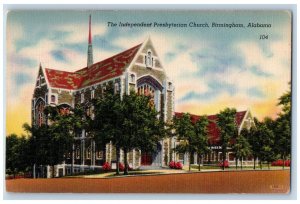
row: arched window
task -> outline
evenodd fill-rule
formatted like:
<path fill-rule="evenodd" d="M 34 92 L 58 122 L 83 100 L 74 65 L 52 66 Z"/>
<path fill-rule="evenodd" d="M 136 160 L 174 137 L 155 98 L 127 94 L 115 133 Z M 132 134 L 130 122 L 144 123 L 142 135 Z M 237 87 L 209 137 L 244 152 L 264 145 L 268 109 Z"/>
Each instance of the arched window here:
<path fill-rule="evenodd" d="M 40 100 L 39 103 L 38 101 L 35 109 L 36 113 L 36 125 L 40 126 L 39 127 L 43 124 L 44 120 L 44 113 L 43 113 L 45 105 L 43 101 Z"/>
<path fill-rule="evenodd" d="M 150 51 L 148 51 L 146 56 L 145 57 L 145 61 L 146 67 L 153 67 L 153 61 L 152 52 Z"/>
<path fill-rule="evenodd" d="M 86 157 L 87 159 L 91 159 L 91 146 L 89 146 L 86 151 Z"/>
<path fill-rule="evenodd" d="M 51 103 L 55 103 L 56 101 L 56 99 L 55 95 L 51 95 Z"/>
<path fill-rule="evenodd" d="M 115 83 L 114 88 L 115 93 L 119 93 L 119 84 L 117 83 Z"/>
<path fill-rule="evenodd" d="M 91 99 L 94 99 L 95 97 L 95 90 L 91 90 Z"/>
<path fill-rule="evenodd" d="M 81 93 L 81 103 L 84 103 L 84 93 Z"/>
<path fill-rule="evenodd" d="M 130 76 L 130 81 L 131 83 L 135 83 L 135 76 L 136 75 L 132 74 Z"/>
<path fill-rule="evenodd" d="M 80 148 L 78 146 L 76 149 L 76 154 L 75 152 L 76 159 L 80 159 Z"/>

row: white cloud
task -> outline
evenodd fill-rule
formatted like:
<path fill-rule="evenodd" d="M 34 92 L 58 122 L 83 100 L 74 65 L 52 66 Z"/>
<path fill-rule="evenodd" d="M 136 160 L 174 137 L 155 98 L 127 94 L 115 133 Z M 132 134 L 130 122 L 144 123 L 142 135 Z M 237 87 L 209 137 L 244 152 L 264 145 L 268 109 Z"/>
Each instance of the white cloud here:
<path fill-rule="evenodd" d="M 56 30 L 68 32 L 71 34 L 66 37 L 67 38 L 62 39 L 63 42 L 68 43 L 75 43 L 88 42 L 88 32 L 89 30 L 88 23 L 84 23 L 80 24 L 75 23 L 73 24 L 60 25 L 53 28 Z M 101 24 L 102 25 L 99 24 L 95 25 L 93 23 L 91 28 L 92 36 L 99 35 L 101 36 L 105 34 L 107 30 L 107 28 L 105 25 Z"/>

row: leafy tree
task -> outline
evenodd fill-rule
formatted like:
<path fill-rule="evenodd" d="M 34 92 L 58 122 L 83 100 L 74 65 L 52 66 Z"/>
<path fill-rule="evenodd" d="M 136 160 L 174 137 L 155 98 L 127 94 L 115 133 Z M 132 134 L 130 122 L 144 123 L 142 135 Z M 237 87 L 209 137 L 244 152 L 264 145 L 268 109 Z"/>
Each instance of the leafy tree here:
<path fill-rule="evenodd" d="M 268 163 L 274 159 L 273 148 L 272 149 L 274 142 L 274 136 L 273 132 L 269 129 L 268 128 L 265 123 L 258 122 L 256 118 L 255 120 L 255 124 L 256 124 L 255 128 L 252 129 L 253 133 L 251 134 L 252 138 L 249 140 L 252 147 L 252 151 L 254 156 L 254 159 L 259 158 L 260 162 L 260 167 L 262 170 L 262 161 L 267 161 Z M 255 162 L 254 164 L 254 169 L 255 167 Z"/>
<path fill-rule="evenodd" d="M 248 135 L 248 130 L 246 129 L 242 129 L 241 133 L 237 137 L 235 143 L 233 144 L 233 148 L 232 148 L 235 153 L 236 161 L 236 168 L 237 170 L 237 166 L 238 158 L 241 162 L 241 170 L 242 168 L 242 164 L 243 158 L 248 157 L 251 153 L 251 147 L 247 139 L 246 139 Z"/>
<path fill-rule="evenodd" d="M 291 129 L 290 118 L 286 116 L 282 116 L 276 120 L 276 127 L 275 132 L 276 136 L 275 149 L 283 161 L 283 170 L 284 168 L 284 164 L 286 159 L 290 156 L 291 152 Z"/>
<path fill-rule="evenodd" d="M 160 141 L 164 135 L 164 124 L 162 120 L 158 118 L 159 113 L 155 109 L 150 102 L 150 96 L 139 95 L 132 91 L 129 95 L 123 95 L 120 105 L 121 112 L 120 112 L 120 125 L 122 128 L 122 137 L 120 137 L 119 146 L 123 149 L 124 153 L 124 160 L 125 166 L 124 175 L 128 174 L 128 167 L 127 154 L 134 149 L 145 150 L 147 151 L 152 150 L 157 146 L 158 141 Z"/>
<path fill-rule="evenodd" d="M 235 121 L 236 109 L 233 109 L 227 108 L 218 114 L 217 115 L 217 120 L 216 122 L 218 127 L 220 131 L 221 141 L 222 158 L 223 164 L 223 170 L 225 169 L 225 165 L 226 155 L 228 148 L 230 144 L 230 140 L 233 138 L 235 138 L 238 132 L 237 126 Z"/>
<path fill-rule="evenodd" d="M 15 134 L 11 134 L 6 137 L 6 171 L 7 173 L 11 173 L 15 176 L 18 172 L 24 172 L 28 169 L 29 165 L 27 157 L 28 145 L 28 139 L 24 136 L 19 137 Z"/>
<path fill-rule="evenodd" d="M 174 117 L 173 122 L 174 120 L 174 126 L 177 134 L 177 138 L 180 142 L 175 149 L 178 152 L 183 153 L 187 153 L 189 158 L 191 158 L 191 154 L 195 153 L 197 150 L 196 145 L 196 141 L 198 138 L 196 139 L 195 129 L 191 121 L 190 114 L 186 113 L 181 116 L 183 117 Z M 197 127 L 198 131 L 203 127 L 199 127 L 199 123 Z M 190 161 L 189 164 L 189 172 L 191 168 L 191 162 Z"/>
<path fill-rule="evenodd" d="M 36 173 L 36 166 L 47 165 L 50 163 L 51 155 L 54 150 L 52 144 L 51 139 L 51 133 L 47 125 L 43 125 L 39 127 L 35 126 L 31 126 L 26 123 L 23 126 L 24 130 L 29 134 L 29 146 L 28 144 L 29 150 L 27 154 L 28 156 L 28 161 L 33 168 L 33 176 L 35 179 Z M 42 177 L 43 175 L 43 170 L 42 172 Z"/>
<path fill-rule="evenodd" d="M 123 117 L 121 107 L 121 101 L 120 94 L 116 94 L 113 88 L 113 84 L 109 83 L 105 88 L 105 91 L 102 96 L 98 98 L 93 101 L 94 106 L 94 110 L 95 118 L 91 121 L 92 125 L 92 133 L 96 142 L 98 146 L 102 146 L 102 150 L 104 154 L 104 161 L 106 156 L 105 154 L 106 144 L 112 141 L 113 145 L 115 145 L 116 149 L 116 155 L 117 161 L 116 170 L 116 174 L 119 174 L 120 149 L 119 143 L 122 136 L 122 125 L 121 127 Z"/>
<path fill-rule="evenodd" d="M 280 156 L 283 161 L 283 170 L 284 168 L 284 164 L 286 159 L 290 156 L 291 152 L 291 91 L 288 91 L 279 98 L 279 102 L 278 105 L 282 106 L 282 111 L 279 115 L 279 116 L 275 122 L 276 127 L 274 128 L 275 136 L 275 149 L 276 153 Z"/>
<path fill-rule="evenodd" d="M 194 126 L 195 130 L 195 135 L 193 143 L 195 144 L 195 146 L 198 158 L 198 169 L 200 172 L 201 168 L 202 156 L 210 152 L 209 146 L 208 143 L 208 131 L 207 129 L 209 122 L 206 116 L 202 116 L 195 124 Z"/>
<path fill-rule="evenodd" d="M 87 119 L 84 120 L 84 109 L 81 105 L 77 105 L 74 109 L 70 108 L 66 109 L 62 109 L 58 106 L 52 107 L 54 106 L 49 106 L 45 108 L 45 113 L 50 121 L 51 125 L 49 126 L 45 125 L 49 130 L 51 137 L 49 141 L 49 144 L 51 147 L 49 151 L 50 156 L 49 159 L 49 165 L 53 166 L 53 170 L 52 172 L 54 178 L 54 165 L 58 164 L 66 160 L 66 156 L 70 151 L 74 151 L 72 147 L 74 143 L 74 138 L 76 134 L 80 133 L 82 129 L 86 129 L 88 126 Z M 72 173 L 73 171 L 73 165 L 72 167 Z"/>

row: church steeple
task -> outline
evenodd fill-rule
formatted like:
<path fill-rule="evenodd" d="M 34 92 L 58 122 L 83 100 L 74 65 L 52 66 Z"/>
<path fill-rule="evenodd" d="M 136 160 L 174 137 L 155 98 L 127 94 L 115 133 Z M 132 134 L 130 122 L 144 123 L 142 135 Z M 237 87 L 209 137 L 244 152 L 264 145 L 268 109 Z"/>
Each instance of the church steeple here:
<path fill-rule="evenodd" d="M 89 28 L 88 43 L 88 50 L 87 55 L 88 53 L 87 60 L 87 67 L 90 67 L 93 63 L 93 54 L 92 43 L 91 28 L 91 14 L 89 17 Z"/>

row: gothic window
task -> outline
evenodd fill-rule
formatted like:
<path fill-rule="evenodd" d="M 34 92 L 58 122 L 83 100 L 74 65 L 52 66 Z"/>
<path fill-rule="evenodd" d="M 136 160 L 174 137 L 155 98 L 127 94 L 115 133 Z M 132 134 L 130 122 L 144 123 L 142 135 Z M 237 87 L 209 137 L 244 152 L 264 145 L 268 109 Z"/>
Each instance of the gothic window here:
<path fill-rule="evenodd" d="M 95 97 L 95 90 L 92 90 L 91 93 L 91 99 L 94 99 Z"/>
<path fill-rule="evenodd" d="M 150 51 L 148 51 L 146 56 L 145 57 L 145 61 L 146 67 L 153 67 L 153 61 L 152 52 Z"/>
<path fill-rule="evenodd" d="M 131 83 L 135 83 L 135 76 L 136 75 L 132 74 L 130 76 L 130 81 Z"/>
<path fill-rule="evenodd" d="M 168 89 L 171 89 L 172 87 L 172 83 L 170 81 L 168 84 Z"/>
<path fill-rule="evenodd" d="M 86 151 L 86 157 L 87 159 L 91 159 L 91 147 L 89 146 Z"/>
<path fill-rule="evenodd" d="M 80 159 L 80 149 L 81 148 L 77 147 L 75 155 L 76 157 L 76 159 Z"/>
<path fill-rule="evenodd" d="M 71 112 L 70 111 L 69 107 L 62 107 L 58 110 L 60 111 L 60 115 L 67 115 Z"/>
<path fill-rule="evenodd" d="M 84 93 L 81 93 L 81 103 L 84 103 Z"/>
<path fill-rule="evenodd" d="M 103 152 L 101 151 L 97 151 L 97 157 L 98 159 L 102 159 L 103 157 Z"/>
<path fill-rule="evenodd" d="M 115 83 L 114 87 L 115 85 L 114 89 L 115 93 L 119 93 L 119 85 L 120 84 L 116 83 Z"/>
<path fill-rule="evenodd" d="M 36 120 L 37 118 L 36 122 L 37 120 L 37 125 L 40 126 L 43 124 L 44 116 L 44 112 L 43 114 L 44 108 L 44 103 L 41 101 L 37 104 L 36 109 L 37 115 L 35 116 L 37 116 Z"/>
<path fill-rule="evenodd" d="M 67 159 L 70 159 L 71 157 L 71 152 L 68 152 L 67 155 Z"/>
<path fill-rule="evenodd" d="M 86 110 L 86 115 L 90 117 L 94 116 L 93 115 L 93 106 L 88 106 Z"/>
<path fill-rule="evenodd" d="M 55 95 L 51 95 L 51 103 L 55 103 L 56 101 L 56 99 Z"/>
<path fill-rule="evenodd" d="M 95 106 L 91 106 L 91 116 L 90 116 L 92 120 L 95 118 L 94 107 Z"/>

